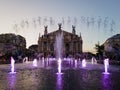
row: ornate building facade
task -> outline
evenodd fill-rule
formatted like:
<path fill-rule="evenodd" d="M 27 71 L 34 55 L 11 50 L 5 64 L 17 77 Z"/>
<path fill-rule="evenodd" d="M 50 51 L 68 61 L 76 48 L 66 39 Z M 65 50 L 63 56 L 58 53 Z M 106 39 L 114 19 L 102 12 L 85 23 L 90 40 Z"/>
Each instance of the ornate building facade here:
<path fill-rule="evenodd" d="M 72 26 L 72 33 L 68 32 L 65 31 L 61 29 L 61 24 L 58 24 L 59 27 L 58 30 L 56 30 L 52 32 L 48 33 L 47 26 L 43 27 L 45 28 L 44 33 L 44 35 L 40 36 L 39 34 L 38 43 L 38 52 L 42 54 L 43 54 L 44 57 L 51 56 L 56 57 L 56 49 L 57 51 L 56 42 L 56 37 L 61 34 L 63 34 L 62 37 L 62 48 L 61 53 L 63 57 L 74 56 L 75 56 L 82 53 L 82 47 L 83 41 L 80 33 L 80 36 L 76 35 L 76 33 L 75 26 Z"/>

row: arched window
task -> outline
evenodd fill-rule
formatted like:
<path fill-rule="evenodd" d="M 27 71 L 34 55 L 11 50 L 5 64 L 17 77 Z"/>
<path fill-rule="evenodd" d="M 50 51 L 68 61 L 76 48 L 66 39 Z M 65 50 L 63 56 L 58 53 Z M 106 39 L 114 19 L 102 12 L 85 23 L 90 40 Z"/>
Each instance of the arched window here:
<path fill-rule="evenodd" d="M 47 49 L 47 42 L 44 42 L 44 47 L 43 45 L 45 52 Z"/>
<path fill-rule="evenodd" d="M 66 46 L 66 52 L 69 52 L 70 51 L 70 47 L 69 43 L 66 43 L 65 48 Z"/>
<path fill-rule="evenodd" d="M 53 51 L 54 51 L 54 47 L 53 42 L 50 46 L 50 50 Z"/>

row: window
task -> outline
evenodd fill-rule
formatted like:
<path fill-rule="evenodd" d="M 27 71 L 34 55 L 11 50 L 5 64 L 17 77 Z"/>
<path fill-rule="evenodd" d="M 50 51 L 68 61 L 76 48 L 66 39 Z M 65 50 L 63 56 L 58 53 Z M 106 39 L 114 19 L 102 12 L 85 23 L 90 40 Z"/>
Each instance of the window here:
<path fill-rule="evenodd" d="M 53 51 L 54 51 L 54 47 L 53 42 L 50 46 L 50 50 Z"/>

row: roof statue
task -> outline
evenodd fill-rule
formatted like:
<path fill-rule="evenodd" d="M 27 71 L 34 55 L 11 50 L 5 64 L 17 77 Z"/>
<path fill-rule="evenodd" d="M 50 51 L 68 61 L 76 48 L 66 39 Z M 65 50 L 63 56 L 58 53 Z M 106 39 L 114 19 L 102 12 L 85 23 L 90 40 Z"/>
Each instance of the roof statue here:
<path fill-rule="evenodd" d="M 75 28 L 74 24 L 73 26 L 72 24 L 72 33 L 75 34 L 76 33 Z"/>
<path fill-rule="evenodd" d="M 63 24 L 59 23 L 58 26 L 59 26 L 59 30 L 61 30 L 61 25 Z"/>
<path fill-rule="evenodd" d="M 73 30 L 75 30 L 75 26 L 73 24 L 72 26 Z"/>
<path fill-rule="evenodd" d="M 49 26 L 44 26 L 45 30 L 47 30 L 47 27 Z"/>
<path fill-rule="evenodd" d="M 46 36 L 48 32 L 47 31 L 47 27 L 49 26 L 44 26 L 44 30 L 45 28 L 44 33 Z"/>

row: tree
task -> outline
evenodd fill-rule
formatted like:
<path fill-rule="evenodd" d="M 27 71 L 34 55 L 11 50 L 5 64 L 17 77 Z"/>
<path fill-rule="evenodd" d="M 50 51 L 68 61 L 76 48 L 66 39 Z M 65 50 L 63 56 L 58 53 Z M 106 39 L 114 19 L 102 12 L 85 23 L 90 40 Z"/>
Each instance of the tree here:
<path fill-rule="evenodd" d="M 96 54 L 98 58 L 98 59 L 102 59 L 103 58 L 104 46 L 105 45 L 100 45 L 98 41 L 98 44 L 95 44 L 95 49 L 97 53 Z"/>

